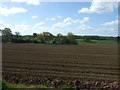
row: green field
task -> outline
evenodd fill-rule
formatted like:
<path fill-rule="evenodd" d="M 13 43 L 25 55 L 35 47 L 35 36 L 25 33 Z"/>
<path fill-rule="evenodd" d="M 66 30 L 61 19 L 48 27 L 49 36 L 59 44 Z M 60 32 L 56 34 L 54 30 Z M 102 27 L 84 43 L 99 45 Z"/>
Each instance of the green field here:
<path fill-rule="evenodd" d="M 117 41 L 111 40 L 91 40 L 91 42 L 84 42 L 83 39 L 77 39 L 78 44 L 93 43 L 100 44 L 108 44 L 117 43 Z"/>

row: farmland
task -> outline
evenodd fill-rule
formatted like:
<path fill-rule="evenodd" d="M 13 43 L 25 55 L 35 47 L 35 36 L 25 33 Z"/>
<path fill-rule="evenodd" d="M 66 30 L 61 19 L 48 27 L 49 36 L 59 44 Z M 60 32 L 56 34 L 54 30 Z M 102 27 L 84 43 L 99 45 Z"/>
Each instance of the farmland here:
<path fill-rule="evenodd" d="M 74 87 L 81 88 L 118 88 L 118 74 L 119 76 L 118 69 L 119 71 L 118 64 L 118 45 L 116 44 L 91 44 L 71 45 L 59 45 L 39 44 L 3 44 L 2 50 L 2 68 L 3 72 L 2 73 L 2 77 L 7 81 L 11 83 L 19 84 L 32 85 L 45 85 L 49 87 L 54 87 L 56 88 L 69 85 Z"/>
<path fill-rule="evenodd" d="M 118 42 L 114 40 L 91 40 L 91 43 L 90 41 L 89 43 L 102 44 L 115 44 L 116 43 L 117 45 Z M 87 44 L 88 42 L 84 42 L 83 39 L 77 39 L 78 44 Z"/>

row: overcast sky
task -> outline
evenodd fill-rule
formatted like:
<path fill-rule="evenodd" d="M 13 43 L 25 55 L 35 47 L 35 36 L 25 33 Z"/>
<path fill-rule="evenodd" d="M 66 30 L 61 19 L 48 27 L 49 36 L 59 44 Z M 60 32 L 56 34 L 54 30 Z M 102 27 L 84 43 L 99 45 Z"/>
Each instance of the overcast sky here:
<path fill-rule="evenodd" d="M 22 34 L 20 35 L 29 35 L 33 33 L 39 33 L 47 31 L 50 32 L 55 35 L 59 33 L 66 35 L 68 32 L 71 32 L 77 35 L 91 35 L 110 36 L 117 36 L 118 34 L 118 16 L 119 18 L 118 11 L 118 4 L 114 2 L 98 2 L 101 0 L 94 0 L 91 2 L 40 2 L 40 0 L 9 0 L 9 2 L 1 2 L 0 5 L 0 29 L 7 27 L 11 29 L 13 33 L 17 31 L 18 31 Z"/>

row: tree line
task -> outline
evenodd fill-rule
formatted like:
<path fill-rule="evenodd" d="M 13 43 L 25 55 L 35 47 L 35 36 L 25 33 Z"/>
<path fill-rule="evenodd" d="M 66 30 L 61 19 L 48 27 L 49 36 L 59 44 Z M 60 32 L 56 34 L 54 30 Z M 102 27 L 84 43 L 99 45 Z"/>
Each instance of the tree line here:
<path fill-rule="evenodd" d="M 11 29 L 7 28 L 5 28 L 1 30 L 0 31 L 2 35 L 2 42 L 5 43 L 9 42 L 16 43 L 37 43 L 52 44 L 77 44 L 77 42 L 76 38 L 74 34 L 70 32 L 65 36 L 61 34 L 57 34 L 57 36 L 54 35 L 49 32 L 44 32 L 39 34 L 35 33 L 32 34 L 34 35 L 27 35 L 23 36 L 19 34 L 21 33 L 17 32 L 15 32 L 15 35 L 14 33 L 13 35 Z"/>
<path fill-rule="evenodd" d="M 67 36 L 60 34 L 60 33 L 56 35 L 56 36 L 52 34 L 49 32 L 44 32 L 39 34 L 35 33 L 32 34 L 34 35 L 23 35 L 25 36 L 20 35 L 20 34 L 19 32 L 15 32 L 15 34 L 13 34 L 10 28 L 5 28 L 1 30 L 0 28 L 0 30 L 2 37 L 2 42 L 5 43 L 11 42 L 12 43 L 36 43 L 51 44 L 78 44 L 77 39 L 83 39 L 84 42 L 91 42 L 91 40 L 114 40 L 119 42 L 120 41 L 120 37 L 119 36 L 117 37 L 113 37 L 97 36 L 77 36 L 70 32 L 66 35 Z"/>

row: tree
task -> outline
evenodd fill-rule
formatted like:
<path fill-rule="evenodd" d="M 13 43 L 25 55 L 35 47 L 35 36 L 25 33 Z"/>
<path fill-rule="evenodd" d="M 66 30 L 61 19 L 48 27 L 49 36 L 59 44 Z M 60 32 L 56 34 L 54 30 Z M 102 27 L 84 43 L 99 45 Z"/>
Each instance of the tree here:
<path fill-rule="evenodd" d="M 37 38 L 40 43 L 45 43 L 45 40 L 43 35 L 41 34 L 37 34 Z"/>
<path fill-rule="evenodd" d="M 66 36 L 63 36 L 63 35 L 59 33 L 59 35 L 58 33 L 55 40 L 56 44 L 69 44 L 69 42 Z"/>
<path fill-rule="evenodd" d="M 60 32 L 59 34 L 58 32 L 57 37 L 62 37 L 63 36 Z"/>
<path fill-rule="evenodd" d="M 67 35 L 68 43 L 71 44 L 77 44 L 77 41 L 75 35 L 73 33 L 69 32 Z"/>
<path fill-rule="evenodd" d="M 44 38 L 46 44 L 47 43 L 52 43 L 53 39 L 54 39 L 54 35 L 53 35 L 49 32 L 43 32 L 42 34 Z"/>
<path fill-rule="evenodd" d="M 86 36 L 84 36 L 83 39 L 84 42 L 91 42 L 91 41 L 90 37 Z"/>
<path fill-rule="evenodd" d="M 67 37 L 66 36 L 62 36 L 61 40 L 61 44 L 69 44 L 69 41 Z"/>
<path fill-rule="evenodd" d="M 18 38 L 20 36 L 20 32 L 15 32 L 15 34 Z"/>
<path fill-rule="evenodd" d="M 59 35 L 58 33 L 55 39 L 56 44 L 62 44 L 62 41 L 63 35 L 59 33 Z"/>
<path fill-rule="evenodd" d="M 37 33 L 33 33 L 33 37 L 36 38 L 37 37 Z"/>
<path fill-rule="evenodd" d="M 12 33 L 11 29 L 7 28 L 3 28 L 5 29 L 1 30 L 2 36 L 2 41 L 5 42 L 10 42 L 12 39 Z"/>

